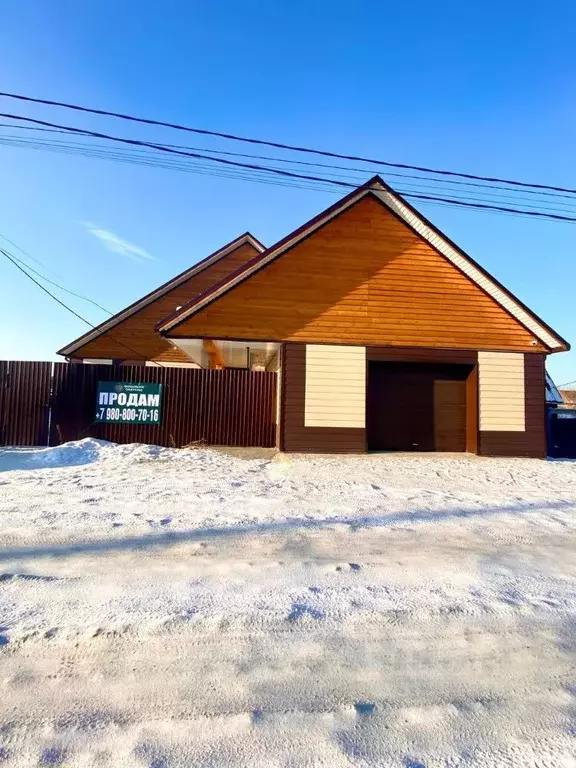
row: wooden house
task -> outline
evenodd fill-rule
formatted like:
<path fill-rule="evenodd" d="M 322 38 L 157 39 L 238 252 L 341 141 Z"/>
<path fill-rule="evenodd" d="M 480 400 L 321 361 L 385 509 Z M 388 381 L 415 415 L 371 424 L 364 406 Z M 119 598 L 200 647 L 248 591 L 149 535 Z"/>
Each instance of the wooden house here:
<path fill-rule="evenodd" d="M 264 246 L 248 232 L 229 243 L 95 328 L 89 331 L 57 352 L 73 361 L 88 361 L 96 363 L 142 363 L 198 367 L 182 350 L 170 343 L 155 331 L 155 325 L 178 307 L 184 305 L 194 296 L 202 292 L 264 251 Z"/>
<path fill-rule="evenodd" d="M 251 235 L 245 235 L 202 263 L 62 350 L 69 359 L 119 358 L 157 360 L 210 367 L 237 366 L 278 370 L 278 445 L 282 450 L 303 452 L 426 451 L 466 451 L 484 455 L 546 456 L 545 391 L 545 356 L 568 349 L 569 344 L 379 178 L 375 177 L 266 250 Z M 138 350 L 136 357 L 125 349 Z"/>

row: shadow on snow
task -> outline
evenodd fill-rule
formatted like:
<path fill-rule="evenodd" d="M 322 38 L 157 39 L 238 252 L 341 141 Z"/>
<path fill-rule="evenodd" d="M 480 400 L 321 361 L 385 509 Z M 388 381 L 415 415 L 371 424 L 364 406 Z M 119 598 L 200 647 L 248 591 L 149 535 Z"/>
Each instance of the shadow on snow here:
<path fill-rule="evenodd" d="M 263 534 L 272 534 L 297 531 L 330 529 L 335 526 L 347 525 L 353 530 L 365 528 L 385 528 L 397 525 L 440 522 L 446 520 L 462 519 L 503 514 L 512 514 L 573 509 L 574 503 L 570 501 L 546 501 L 521 502 L 496 506 L 464 508 L 444 511 L 418 510 L 364 517 L 348 516 L 336 516 L 328 518 L 310 519 L 292 518 L 276 522 L 266 522 L 218 528 L 210 527 L 179 531 L 160 531 L 149 534 L 87 541 L 75 543 L 41 545 L 28 547 L 0 549 L 0 562 L 14 559 L 46 556 L 63 557 L 86 553 L 100 553 L 175 545 L 185 542 Z"/>

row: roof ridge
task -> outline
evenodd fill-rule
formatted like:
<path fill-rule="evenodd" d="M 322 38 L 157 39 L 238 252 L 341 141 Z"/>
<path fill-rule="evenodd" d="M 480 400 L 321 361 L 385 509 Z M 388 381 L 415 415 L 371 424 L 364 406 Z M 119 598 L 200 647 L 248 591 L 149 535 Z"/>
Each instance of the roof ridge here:
<path fill-rule="evenodd" d="M 541 340 L 551 351 L 570 348 L 568 342 L 556 332 L 417 210 L 379 176 L 375 175 L 366 182 L 268 248 L 212 286 L 192 299 L 179 309 L 172 312 L 154 327 L 162 335 L 216 299 L 259 269 L 272 261 L 293 245 L 367 194 L 373 195 L 394 215 L 420 237 L 427 241 L 438 253 L 446 258 L 475 283 L 518 322 Z"/>

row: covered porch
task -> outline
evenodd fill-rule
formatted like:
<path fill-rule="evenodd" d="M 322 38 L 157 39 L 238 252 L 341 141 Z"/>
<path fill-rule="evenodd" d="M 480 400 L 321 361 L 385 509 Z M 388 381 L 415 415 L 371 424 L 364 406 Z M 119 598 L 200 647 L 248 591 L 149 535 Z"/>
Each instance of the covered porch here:
<path fill-rule="evenodd" d="M 281 344 L 276 342 L 237 340 L 229 340 L 198 338 L 168 338 L 171 344 L 187 355 L 191 362 L 204 369 L 222 369 L 233 368 L 257 371 L 277 372 L 280 367 L 280 352 Z"/>

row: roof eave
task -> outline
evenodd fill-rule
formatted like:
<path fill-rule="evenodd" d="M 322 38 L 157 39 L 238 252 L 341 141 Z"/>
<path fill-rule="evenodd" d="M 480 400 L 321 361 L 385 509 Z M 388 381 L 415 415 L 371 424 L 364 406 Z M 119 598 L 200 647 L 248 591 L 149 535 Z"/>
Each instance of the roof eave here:
<path fill-rule="evenodd" d="M 282 252 L 290 246 L 290 241 L 299 239 L 303 233 L 321 226 L 334 215 L 349 206 L 366 193 L 367 187 L 371 186 L 376 183 L 385 183 L 376 175 L 363 185 L 353 190 L 347 195 L 292 232 L 239 268 L 191 300 L 179 310 L 175 310 L 154 326 L 156 331 L 163 335 L 171 329 L 185 320 L 187 316 L 202 308 L 203 302 L 214 294 L 214 298 L 220 295 L 220 291 L 225 292 L 226 286 L 233 287 L 232 283 L 260 264 L 264 265 L 268 257 L 278 251 Z M 199 308 L 189 313 L 190 309 L 197 306 Z"/>
<path fill-rule="evenodd" d="M 76 339 L 66 346 L 58 350 L 57 354 L 68 357 L 74 354 L 78 349 L 112 329 L 117 325 L 200 272 L 243 245 L 248 243 L 262 253 L 266 250 L 264 245 L 249 232 L 245 232 L 216 251 L 146 295 Z"/>
<path fill-rule="evenodd" d="M 187 319 L 265 265 L 365 195 L 372 194 L 408 226 L 427 241 L 442 255 L 450 259 L 447 250 L 457 255 L 473 275 L 477 273 L 483 278 L 481 282 L 467 275 L 478 284 L 483 281 L 493 292 L 480 285 L 506 311 L 538 338 L 550 353 L 570 350 L 570 344 L 557 333 L 467 254 L 394 190 L 380 176 L 375 176 L 302 226 L 204 292 L 195 297 L 180 309 L 173 312 L 155 326 L 155 330 L 164 336 Z M 387 195 L 410 212 L 423 229 L 431 232 L 436 240 L 426 236 L 390 205 L 389 201 L 382 196 Z"/>

